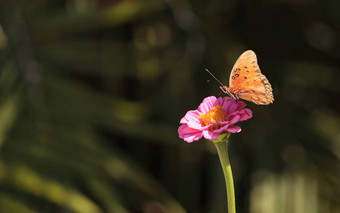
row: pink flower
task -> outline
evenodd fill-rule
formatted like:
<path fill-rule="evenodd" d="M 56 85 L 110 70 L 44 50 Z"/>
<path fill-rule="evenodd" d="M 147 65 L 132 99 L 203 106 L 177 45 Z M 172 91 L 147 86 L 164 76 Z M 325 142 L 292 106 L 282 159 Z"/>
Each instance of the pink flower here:
<path fill-rule="evenodd" d="M 246 120 L 252 118 L 252 110 L 245 108 L 246 103 L 227 97 L 219 97 L 218 100 L 215 96 L 211 96 L 204 99 L 197 110 L 192 110 L 188 111 L 184 117 L 180 121 L 181 126 L 178 129 L 178 133 L 180 138 L 189 143 L 196 141 L 203 137 L 209 140 L 213 140 L 217 138 L 222 132 L 238 133 L 242 130 L 240 127 L 235 125 L 237 122 Z"/>

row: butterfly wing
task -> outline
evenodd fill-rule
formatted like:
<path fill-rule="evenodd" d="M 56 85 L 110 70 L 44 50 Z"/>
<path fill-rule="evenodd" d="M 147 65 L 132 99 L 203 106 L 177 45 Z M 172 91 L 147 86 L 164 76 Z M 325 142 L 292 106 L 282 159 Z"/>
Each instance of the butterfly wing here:
<path fill-rule="evenodd" d="M 272 88 L 269 82 L 266 77 L 262 74 L 258 65 L 256 54 L 252 50 L 248 50 L 243 53 L 238 59 L 232 69 L 229 81 L 229 91 L 234 94 L 240 98 L 254 103 L 260 105 L 266 105 L 272 103 L 274 99 L 272 92 Z"/>

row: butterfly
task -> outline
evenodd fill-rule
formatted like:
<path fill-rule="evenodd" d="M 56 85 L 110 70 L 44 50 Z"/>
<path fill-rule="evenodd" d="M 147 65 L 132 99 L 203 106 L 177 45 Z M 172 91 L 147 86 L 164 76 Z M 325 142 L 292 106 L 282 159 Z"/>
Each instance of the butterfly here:
<path fill-rule="evenodd" d="M 248 50 L 243 53 L 240 56 L 237 60 L 232 69 L 229 80 L 229 88 L 221 83 L 220 87 L 222 91 L 232 98 L 237 100 L 242 99 L 252 102 L 258 105 L 267 105 L 273 103 L 274 99 L 271 85 L 265 75 L 261 73 L 257 60 L 256 54 L 252 50 Z M 208 70 L 207 71 L 217 80 Z"/>

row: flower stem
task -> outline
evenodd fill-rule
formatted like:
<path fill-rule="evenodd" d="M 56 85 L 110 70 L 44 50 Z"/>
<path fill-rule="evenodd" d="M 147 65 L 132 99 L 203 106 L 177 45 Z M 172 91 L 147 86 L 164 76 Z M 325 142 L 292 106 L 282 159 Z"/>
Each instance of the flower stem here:
<path fill-rule="evenodd" d="M 228 213 L 236 213 L 235 199 L 234 188 L 232 172 L 228 153 L 228 137 L 225 137 L 225 140 L 221 141 L 222 142 L 215 143 L 218 153 L 221 164 L 225 178 L 227 195 Z"/>

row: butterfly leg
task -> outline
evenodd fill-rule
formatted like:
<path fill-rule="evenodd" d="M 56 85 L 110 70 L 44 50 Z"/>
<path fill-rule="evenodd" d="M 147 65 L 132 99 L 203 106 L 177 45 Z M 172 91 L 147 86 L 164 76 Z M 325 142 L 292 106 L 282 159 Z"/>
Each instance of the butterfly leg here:
<path fill-rule="evenodd" d="M 233 94 L 235 98 L 233 99 L 236 99 L 238 102 L 240 100 L 239 96 L 237 94 Z"/>
<path fill-rule="evenodd" d="M 226 93 L 232 98 L 238 101 L 239 101 L 239 96 L 233 92 L 232 92 L 228 90 L 226 90 Z"/>

